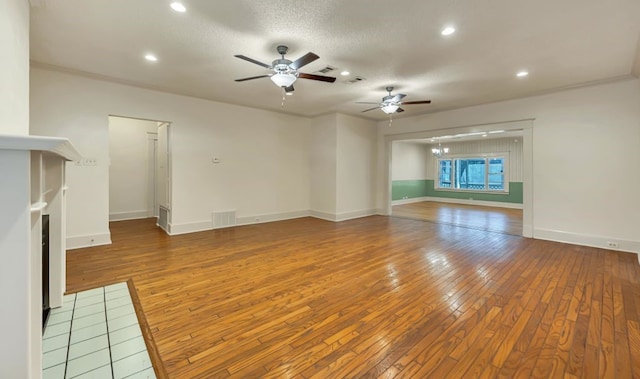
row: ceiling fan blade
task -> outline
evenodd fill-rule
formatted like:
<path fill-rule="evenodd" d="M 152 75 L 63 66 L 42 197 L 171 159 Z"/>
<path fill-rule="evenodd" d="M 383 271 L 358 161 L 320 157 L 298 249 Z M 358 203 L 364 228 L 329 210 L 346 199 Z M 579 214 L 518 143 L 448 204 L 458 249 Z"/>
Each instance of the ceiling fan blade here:
<path fill-rule="evenodd" d="M 405 94 L 398 93 L 400 94 L 396 94 L 390 101 L 396 103 L 402 101 L 400 100 L 406 96 Z"/>
<path fill-rule="evenodd" d="M 378 106 L 376 107 L 370 108 L 362 111 L 362 113 L 377 109 L 381 108 Z"/>
<path fill-rule="evenodd" d="M 299 73 L 299 78 L 301 78 L 315 80 L 327 82 L 331 82 L 332 83 L 336 81 L 336 78 L 332 77 L 318 75 L 302 73 Z"/>
<path fill-rule="evenodd" d="M 287 93 L 294 92 L 295 90 L 293 86 L 293 85 L 288 86 L 290 87 L 285 87 L 284 89 L 286 94 Z"/>
<path fill-rule="evenodd" d="M 234 80 L 237 82 L 239 82 L 246 81 L 260 78 L 269 77 L 271 76 L 269 75 L 261 75 L 259 76 L 250 77 L 239 79 Z"/>
<path fill-rule="evenodd" d="M 355 102 L 358 104 L 381 104 L 378 102 Z"/>
<path fill-rule="evenodd" d="M 235 55 L 233 56 L 244 60 L 261 66 L 266 68 L 270 69 L 273 67 L 271 66 L 266 64 L 251 58 L 247 57 L 243 55 Z"/>
<path fill-rule="evenodd" d="M 429 100 L 424 100 L 422 101 L 416 101 L 402 102 L 401 104 L 405 105 L 410 104 L 408 105 L 415 104 L 429 104 L 432 102 Z"/>
<path fill-rule="evenodd" d="M 406 111 L 402 108 L 398 108 L 395 113 L 398 113 Z"/>
<path fill-rule="evenodd" d="M 311 52 L 310 52 L 293 62 L 288 66 L 295 70 L 296 70 L 320 58 L 319 57 L 319 56 Z"/>

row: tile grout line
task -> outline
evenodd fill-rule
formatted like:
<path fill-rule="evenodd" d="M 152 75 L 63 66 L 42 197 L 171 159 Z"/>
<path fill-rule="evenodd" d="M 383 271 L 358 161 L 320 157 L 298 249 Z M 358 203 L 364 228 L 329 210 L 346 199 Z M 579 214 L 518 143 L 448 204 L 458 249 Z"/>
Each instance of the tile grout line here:
<path fill-rule="evenodd" d="M 102 296 L 104 307 L 105 326 L 108 346 L 109 360 L 109 369 L 111 374 L 111 378 L 115 378 L 115 371 L 111 341 L 111 333 L 114 330 L 110 330 L 108 315 L 112 309 L 107 309 L 107 302 L 111 300 L 116 300 L 125 299 L 129 300 L 129 304 L 123 304 L 113 309 L 118 309 L 131 304 L 134 313 L 118 316 L 114 320 L 133 315 L 135 319 L 136 323 L 114 331 L 118 331 L 135 325 L 140 329 L 142 329 L 137 309 L 134 303 L 131 289 L 127 283 L 125 295 L 109 300 L 107 297 L 107 290 L 106 286 L 102 286 L 102 293 L 96 296 Z M 76 319 L 77 313 L 82 307 L 78 308 L 78 302 L 85 304 L 84 297 L 81 299 L 77 296 L 81 293 L 75 293 L 70 313 L 71 315 L 69 322 L 69 333 L 67 341 L 65 362 L 60 363 L 65 365 L 63 371 L 63 377 L 68 379 L 69 371 L 69 361 L 73 326 L 78 320 Z M 144 352 L 148 354 L 150 360 L 150 354 L 143 332 L 142 335 L 129 338 L 119 342 L 124 343 L 140 337 L 144 339 L 144 349 L 139 352 L 126 356 L 120 359 L 125 359 L 131 356 Z M 155 375 L 155 368 L 151 359 L 151 365 L 128 374 L 126 378 L 138 375 L 150 368 Z M 79 356 L 73 359 L 81 358 L 91 353 Z M 91 327 L 90 325 L 78 330 L 85 329 Z M 100 368 L 99 367 L 86 372 L 90 372 Z M 75 342 L 81 343 L 87 340 Z M 89 307 L 94 304 L 85 305 Z M 85 315 L 86 318 L 92 315 Z M 85 375 L 85 372 L 80 375 Z"/>
<path fill-rule="evenodd" d="M 104 304 L 104 306 L 106 330 L 107 341 L 109 353 L 109 357 L 111 373 L 111 377 L 115 379 L 115 376 L 113 364 L 113 359 L 112 355 L 110 337 L 109 326 L 109 322 L 107 310 L 107 309 L 106 286 L 103 286 Z"/>
<path fill-rule="evenodd" d="M 71 337 L 72 333 L 74 316 L 75 312 L 75 308 L 77 299 L 77 292 L 74 296 L 72 312 L 71 313 L 71 317 L 69 329 L 69 337 L 67 343 L 67 347 L 66 358 L 64 363 L 65 367 L 64 372 L 64 376 L 62 377 L 66 378 L 69 359 L 69 355 L 71 344 Z M 63 302 L 64 304 L 64 299 Z"/>

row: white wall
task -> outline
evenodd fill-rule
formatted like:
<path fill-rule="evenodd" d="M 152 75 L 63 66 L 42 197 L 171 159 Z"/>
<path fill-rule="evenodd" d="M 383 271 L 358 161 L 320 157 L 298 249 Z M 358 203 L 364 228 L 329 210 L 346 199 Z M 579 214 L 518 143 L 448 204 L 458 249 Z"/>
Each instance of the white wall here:
<path fill-rule="evenodd" d="M 148 217 L 149 207 L 149 198 L 154 195 L 149 189 L 150 169 L 154 165 L 149 159 L 149 137 L 158 131 L 157 121 L 152 121 L 118 117 L 109 117 L 109 147 L 110 161 L 109 172 L 109 220 L 116 220 L 140 218 Z"/>
<path fill-rule="evenodd" d="M 419 132 L 457 127 L 535 118 L 533 130 L 533 226 L 535 237 L 604 247 L 607 241 L 619 241 L 621 250 L 640 252 L 640 198 L 637 194 L 640 182 L 640 82 L 637 78 L 521 99 L 395 120 L 392 128 L 388 128 L 386 122 L 378 123 L 381 151 L 378 157 L 381 173 L 386 170 L 386 145 L 383 141 L 385 135 L 400 134 L 410 136 L 412 132 Z M 387 209 L 388 200 L 384 195 L 379 197 L 379 207 Z M 385 190 L 388 185 L 382 178 L 377 187 Z"/>
<path fill-rule="evenodd" d="M 370 215 L 375 213 L 375 197 L 376 167 L 375 162 L 377 138 L 376 123 L 369 120 L 335 113 L 317 117 L 312 120 L 312 133 L 309 157 L 311 176 L 311 202 L 310 215 L 333 221 L 337 221 Z"/>
<path fill-rule="evenodd" d="M 0 134 L 29 135 L 29 2 L 25 0 L 2 0 L 0 4 Z"/>
<path fill-rule="evenodd" d="M 375 191 L 376 169 L 375 163 L 377 136 L 376 123 L 372 121 L 342 114 L 337 114 L 337 174 L 337 189 L 336 212 L 338 219 L 343 219 L 375 214 Z"/>
<path fill-rule="evenodd" d="M 30 155 L 28 151 L 0 150 L 0 172 L 2 176 L 0 187 L 0 269 L 0 302 L 2 309 L 0 313 L 0 378 L 24 378 L 38 375 L 41 365 L 39 335 L 34 335 L 32 327 L 33 314 L 38 311 L 32 308 L 31 300 L 39 298 L 39 288 L 33 288 L 32 283 L 39 281 L 31 276 L 31 269 L 39 261 L 32 257 L 31 231 L 29 171 Z M 0 134 L 21 135 L 29 135 L 29 2 L 24 0 L 2 0 L 0 4 Z"/>
<path fill-rule="evenodd" d="M 108 217 L 108 114 L 171 122 L 172 166 L 173 176 L 171 230 L 178 233 L 212 228 L 211 215 L 212 211 L 235 209 L 241 223 L 261 215 L 263 220 L 306 215 L 309 209 L 309 163 L 308 156 L 311 120 L 306 118 L 180 96 L 41 69 L 31 69 L 31 132 L 37 134 L 69 137 L 84 156 L 98 159 L 96 166 L 68 166 L 68 233 L 70 247 L 109 242 Z M 213 156 L 221 160 L 217 165 L 211 162 Z"/>
<path fill-rule="evenodd" d="M 311 141 L 309 154 L 310 174 L 310 209 L 312 214 L 324 218 L 329 218 L 336 213 L 337 203 L 337 114 L 331 114 L 317 117 L 312 120 L 311 133 Z"/>
<path fill-rule="evenodd" d="M 433 169 L 429 170 L 427 163 L 430 158 L 430 153 L 427 149 L 427 145 L 419 143 L 412 142 L 394 141 L 392 151 L 392 180 L 416 180 L 433 179 L 428 176 L 428 172 L 433 173 Z"/>

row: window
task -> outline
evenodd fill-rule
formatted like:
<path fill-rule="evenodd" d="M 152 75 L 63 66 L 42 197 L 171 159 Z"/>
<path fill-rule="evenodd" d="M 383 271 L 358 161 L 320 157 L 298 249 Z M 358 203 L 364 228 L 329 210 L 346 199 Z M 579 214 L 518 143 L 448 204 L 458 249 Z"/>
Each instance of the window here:
<path fill-rule="evenodd" d="M 437 163 L 438 171 L 438 179 L 436 185 L 436 189 L 456 190 L 464 191 L 491 192 L 508 192 L 507 161 L 506 156 L 501 156 L 479 157 L 459 157 L 443 159 L 438 159 Z"/>

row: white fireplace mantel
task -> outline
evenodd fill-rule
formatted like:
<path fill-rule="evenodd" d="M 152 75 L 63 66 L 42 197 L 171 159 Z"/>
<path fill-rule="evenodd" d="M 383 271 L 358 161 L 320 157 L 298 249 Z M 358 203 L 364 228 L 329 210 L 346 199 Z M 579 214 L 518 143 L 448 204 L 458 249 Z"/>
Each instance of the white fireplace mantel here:
<path fill-rule="evenodd" d="M 77 161 L 82 159 L 82 157 L 68 139 L 59 137 L 37 136 L 3 135 L 0 134 L 0 150 L 36 151 L 48 152 L 57 155 L 61 158 L 68 161 Z"/>
<path fill-rule="evenodd" d="M 0 344 L 0 378 L 40 378 L 42 374 L 42 271 L 41 263 L 42 241 L 42 215 L 49 214 L 50 230 L 50 277 L 49 286 L 50 305 L 54 307 L 61 306 L 66 284 L 66 256 L 65 233 L 66 222 L 65 177 L 65 165 L 67 161 L 80 161 L 82 157 L 67 138 L 34 136 L 0 135 L 0 307 L 0 333 L 4 342 Z"/>

